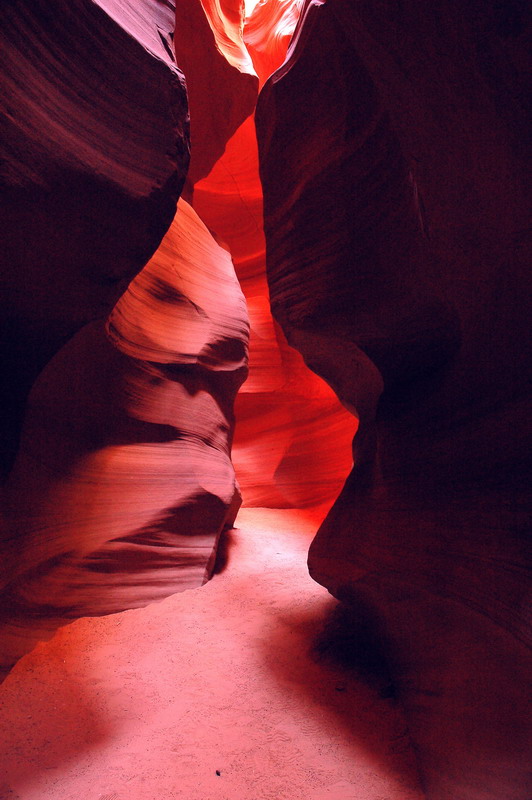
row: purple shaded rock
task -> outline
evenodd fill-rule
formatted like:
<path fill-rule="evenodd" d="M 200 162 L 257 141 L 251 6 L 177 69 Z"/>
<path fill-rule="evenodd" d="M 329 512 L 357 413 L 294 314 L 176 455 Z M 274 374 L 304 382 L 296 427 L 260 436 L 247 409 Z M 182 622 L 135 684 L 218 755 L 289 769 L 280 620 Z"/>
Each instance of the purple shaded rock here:
<path fill-rule="evenodd" d="M 162 41 L 173 29 L 173 11 L 155 0 L 133 3 L 80 0 L 51 3 L 39 1 L 9 3 L 3 11 L 0 53 L 3 88 L 1 200 L 3 227 L 0 261 L 3 313 L 0 350 L 3 391 L 4 468 L 8 467 L 14 454 L 25 398 L 36 375 L 64 342 L 89 321 L 106 316 L 127 285 L 155 251 L 173 217 L 189 161 L 187 97 L 183 78 Z"/>
<path fill-rule="evenodd" d="M 363 627 L 371 626 L 386 653 L 395 690 L 405 709 L 430 800 L 527 800 L 527 743 L 531 734 L 527 714 L 530 627 L 526 612 L 529 602 L 525 540 L 529 453 L 529 313 L 526 301 L 530 285 L 523 235 L 528 208 L 522 182 L 524 10 L 512 3 L 513 14 L 477 2 L 467 8 L 453 1 L 431 10 L 417 1 L 397 3 L 308 2 L 285 64 L 267 83 L 259 101 L 258 124 L 270 288 L 274 314 L 309 365 L 330 382 L 345 405 L 359 415 L 354 471 L 315 539 L 308 556 L 311 575 L 354 609 Z"/>
<path fill-rule="evenodd" d="M 212 574 L 217 541 L 223 527 L 232 524 L 241 501 L 230 456 L 234 422 L 233 399 L 247 372 L 248 323 L 245 303 L 228 253 L 217 244 L 189 205 L 180 200 L 176 217 L 156 254 L 130 285 L 110 316 L 107 333 L 101 321 L 91 322 L 70 339 L 42 371 L 30 394 L 20 451 L 3 493 L 9 537 L 3 548 L 0 664 L 7 667 L 59 625 L 79 616 L 104 614 L 141 606 L 179 591 L 202 585 Z"/>

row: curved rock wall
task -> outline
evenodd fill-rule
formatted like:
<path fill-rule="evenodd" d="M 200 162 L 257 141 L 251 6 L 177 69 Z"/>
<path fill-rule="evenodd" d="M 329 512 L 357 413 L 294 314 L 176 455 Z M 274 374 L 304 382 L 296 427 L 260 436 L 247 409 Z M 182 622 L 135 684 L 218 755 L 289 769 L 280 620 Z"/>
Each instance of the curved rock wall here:
<path fill-rule="evenodd" d="M 8 3 L 3 11 L 0 66 L 3 76 L 1 203 L 3 230 L 1 246 L 3 315 L 1 324 L 2 418 L 2 466 L 6 475 L 15 453 L 25 399 L 34 378 L 64 342 L 89 321 L 106 316 L 131 279 L 154 253 L 172 218 L 189 163 L 188 116 L 184 79 L 160 39 L 174 28 L 171 10 L 152 0 L 135 3 L 84 0 L 43 2 Z"/>
<path fill-rule="evenodd" d="M 6 5 L 0 55 L 4 81 L 1 262 L 4 459 L 5 482 L 1 585 L 2 664 L 6 666 L 61 624 L 81 614 L 101 614 L 136 606 L 203 582 L 210 573 L 219 532 L 234 519 L 240 500 L 231 462 L 235 395 L 247 372 L 248 320 L 231 255 L 250 308 L 252 370 L 238 399 L 235 460 L 248 505 L 307 506 L 335 497 L 351 464 L 350 442 L 354 431 L 355 468 L 311 546 L 310 573 L 351 607 L 355 630 L 366 644 L 368 627 L 385 652 L 395 691 L 404 707 L 430 800 L 527 800 L 525 677 L 528 653 L 525 535 L 528 328 L 524 169 L 526 4 L 451 0 L 430 9 L 421 1 L 277 0 L 258 4 L 244 26 L 242 3 L 167 2 L 24 0 Z M 287 60 L 266 84 L 259 101 L 258 122 L 269 288 L 275 321 L 270 316 L 252 110 L 259 86 L 280 63 L 301 10 Z M 187 76 L 192 136 L 190 171 L 187 97 L 182 68 Z"/>
<path fill-rule="evenodd" d="M 190 206 L 182 201 L 172 222 L 189 163 L 188 110 L 184 79 L 173 54 L 174 10 L 170 3 L 78 2 L 74 4 L 19 4 L 8 9 L 2 58 L 7 80 L 5 194 L 7 231 L 2 258 L 3 300 L 8 311 L 2 345 L 5 354 L 11 430 L 24 421 L 21 445 L 3 491 L 1 663 L 6 668 L 38 640 L 75 616 L 124 610 L 202 583 L 213 569 L 216 543 L 223 526 L 232 523 L 240 502 L 230 455 L 234 424 L 233 399 L 247 372 L 248 323 L 245 303 L 227 250 L 218 245 Z M 235 127 L 249 112 L 249 99 L 235 103 Z M 5 449 L 9 467 L 18 441 L 18 430 Z M 230 133 L 222 128 L 214 151 Z M 200 151 L 200 162 L 218 157 Z"/>
<path fill-rule="evenodd" d="M 12 548 L 4 549 L 4 587 L 2 595 L 3 658 L 6 665 L 57 624 L 82 615 L 98 615 L 140 606 L 169 594 L 203 584 L 212 571 L 216 541 L 224 525 L 231 525 L 241 502 L 230 457 L 234 397 L 247 372 L 247 312 L 229 254 L 219 246 L 188 204 L 180 200 L 177 215 L 156 254 L 131 284 L 110 315 L 107 334 L 101 322 L 90 323 L 77 333 L 46 366 L 31 390 L 20 452 L 4 491 L 7 524 Z"/>
<path fill-rule="evenodd" d="M 258 159 L 253 118 L 249 118 L 229 141 L 225 152 L 208 177 L 195 185 L 193 206 L 206 223 L 230 248 L 238 277 L 247 301 L 250 323 L 250 373 L 236 400 L 235 410 L 237 419 L 233 452 L 233 458 L 245 506 L 302 507 L 331 502 L 338 494 L 352 466 L 351 440 L 356 429 L 356 421 L 342 406 L 328 385 L 306 368 L 299 354 L 288 345 L 282 332 L 271 316 L 265 270 L 265 246 L 262 222 L 262 195 L 258 172 Z"/>
<path fill-rule="evenodd" d="M 349 605 L 362 632 L 370 628 L 385 649 L 396 692 L 405 709 L 430 800 L 525 800 L 529 795 L 526 748 L 531 734 L 525 709 L 530 636 L 526 546 L 527 436 L 528 290 L 524 232 L 527 206 L 523 180 L 525 5 L 447 3 L 431 10 L 415 0 L 398 4 L 309 0 L 283 67 L 270 79 L 260 97 L 257 118 L 265 208 L 268 272 L 273 311 L 292 343 L 359 416 L 354 471 L 318 533 L 308 557 L 311 575 Z"/>

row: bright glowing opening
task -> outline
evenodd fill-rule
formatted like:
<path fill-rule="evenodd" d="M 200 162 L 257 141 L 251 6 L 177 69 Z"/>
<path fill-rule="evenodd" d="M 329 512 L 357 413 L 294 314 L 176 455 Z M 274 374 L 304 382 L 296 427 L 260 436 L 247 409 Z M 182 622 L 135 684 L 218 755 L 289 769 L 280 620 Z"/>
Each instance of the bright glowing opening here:
<path fill-rule="evenodd" d="M 255 8 L 261 1 L 262 0 L 245 0 L 244 4 L 245 10 L 245 19 L 249 18 L 253 12 Z"/>

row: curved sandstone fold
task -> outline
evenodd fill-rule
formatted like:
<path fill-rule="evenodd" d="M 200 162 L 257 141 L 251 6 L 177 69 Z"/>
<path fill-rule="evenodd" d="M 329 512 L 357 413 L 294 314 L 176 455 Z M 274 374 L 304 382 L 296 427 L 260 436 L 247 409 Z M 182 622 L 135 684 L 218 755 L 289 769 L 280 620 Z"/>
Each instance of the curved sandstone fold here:
<path fill-rule="evenodd" d="M 526 713 L 530 639 L 525 546 L 529 413 L 527 402 L 529 319 L 525 298 L 529 287 L 523 234 L 527 209 L 522 177 L 524 7 L 513 3 L 511 15 L 494 4 L 447 2 L 432 10 L 417 0 L 371 3 L 309 0 L 305 6 L 284 65 L 269 79 L 259 99 L 257 122 L 264 198 L 268 275 L 273 311 L 290 341 L 360 417 L 353 473 L 314 540 L 308 557 L 311 575 L 354 609 L 362 630 L 372 627 L 386 651 L 397 694 L 404 706 L 429 800 L 526 800 L 532 792 L 527 776 L 527 745 L 531 733 Z"/>
<path fill-rule="evenodd" d="M 238 277 L 247 301 L 250 324 L 250 373 L 236 399 L 235 409 L 237 421 L 233 452 L 233 458 L 245 506 L 300 507 L 332 502 L 337 496 L 352 465 L 350 445 L 357 423 L 341 405 L 328 385 L 305 367 L 300 355 L 290 347 L 271 315 L 266 278 L 265 245 L 262 224 L 262 195 L 258 172 L 258 157 L 253 119 L 249 118 L 228 142 L 226 150 L 207 178 L 197 184 L 194 191 L 194 207 L 205 223 L 230 246 Z"/>
<path fill-rule="evenodd" d="M 6 87 L 4 195 L 6 227 L 2 256 L 2 298 L 8 312 L 3 321 L 4 375 L 9 392 L 5 422 L 14 435 L 4 448 L 8 468 L 15 454 L 24 403 L 29 391 L 20 450 L 5 487 L 2 541 L 2 664 L 7 667 L 59 624 L 83 614 L 100 614 L 124 610 L 202 583 L 211 574 L 217 540 L 223 526 L 232 523 L 240 502 L 230 457 L 234 397 L 247 372 L 248 313 L 227 250 L 219 246 L 188 204 L 182 202 L 172 223 L 189 164 L 188 105 L 184 79 L 173 52 L 175 9 L 172 3 L 77 0 L 67 6 L 59 1 L 54 4 L 20 2 L 7 8 L 2 61 Z M 209 39 L 204 46 L 220 104 L 233 103 L 235 111 L 220 125 L 215 143 L 197 141 L 198 162 L 213 164 L 229 133 L 249 112 L 256 99 L 257 77 L 239 72 L 252 70 L 236 19 L 221 18 L 247 61 L 237 69 L 233 50 L 229 65 Z M 234 94 L 239 86 L 247 87 L 241 100 Z"/>
<path fill-rule="evenodd" d="M 193 205 L 200 217 L 230 249 L 237 274 L 247 301 L 250 320 L 250 374 L 236 400 L 236 425 L 233 458 L 245 505 L 278 507 L 307 506 L 330 501 L 336 497 L 352 465 L 350 443 L 357 423 L 341 406 L 330 388 L 305 367 L 299 354 L 288 346 L 282 332 L 271 317 L 265 271 L 265 246 L 262 222 L 262 194 L 258 171 L 258 156 L 254 121 L 250 115 L 235 131 L 210 173 L 194 185 Z M 297 19 L 299 3 L 271 0 L 257 6 L 244 25 L 244 40 L 262 80 L 281 64 L 285 55 L 289 35 Z M 205 68 L 203 51 L 195 48 L 188 54 L 187 79 L 190 88 L 190 76 Z M 205 113 L 216 110 L 221 96 L 207 106 L 205 100 L 209 82 L 196 83 L 197 99 Z M 210 141 L 215 131 L 206 129 Z M 206 14 L 212 14 L 212 9 L 205 4 Z M 191 105 L 195 96 L 191 90 Z"/>
<path fill-rule="evenodd" d="M 3 468 L 8 468 L 14 455 L 25 398 L 36 375 L 64 342 L 89 321 L 105 317 L 127 285 L 155 251 L 173 217 L 189 162 L 188 111 L 184 78 L 163 42 L 174 26 L 172 9 L 158 1 L 71 0 L 23 0 L 3 5 L 0 51 L 3 114 L 0 123 L 2 166 L 0 171 L 2 228 L 0 267 L 3 311 L 0 351 L 3 391 L 2 440 Z"/>
<path fill-rule="evenodd" d="M 6 665 L 57 624 L 82 615 L 97 615 L 139 606 L 204 582 L 212 571 L 215 545 L 223 526 L 233 522 L 240 501 L 230 457 L 233 422 L 232 401 L 247 372 L 247 314 L 229 254 L 216 243 L 192 209 L 181 199 L 175 219 L 156 254 L 128 288 L 110 316 L 107 334 L 99 321 L 83 327 L 48 364 L 31 391 L 20 453 L 6 487 L 7 519 L 13 538 L 14 549 L 2 597 L 3 659 Z"/>
<path fill-rule="evenodd" d="M 290 39 L 295 29 L 304 0 L 264 0 L 255 5 L 251 13 L 246 19 L 244 31 L 244 41 L 262 85 L 284 60 Z"/>

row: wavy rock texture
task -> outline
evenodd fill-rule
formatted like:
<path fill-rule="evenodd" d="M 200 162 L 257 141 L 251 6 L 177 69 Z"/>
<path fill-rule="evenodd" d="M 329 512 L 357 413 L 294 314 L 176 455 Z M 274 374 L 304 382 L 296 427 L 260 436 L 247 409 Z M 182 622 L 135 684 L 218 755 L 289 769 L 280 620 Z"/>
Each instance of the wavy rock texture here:
<path fill-rule="evenodd" d="M 65 341 L 90 320 L 105 318 L 129 282 L 155 251 L 172 219 L 189 162 L 187 103 L 183 76 L 173 62 L 162 41 L 173 28 L 173 13 L 166 5 L 150 0 L 137 3 L 83 0 L 46 2 L 21 1 L 4 7 L 0 61 L 3 78 L 1 205 L 3 232 L 0 256 L 3 314 L 1 329 L 2 414 L 2 452 L 4 475 L 15 454 L 25 399 L 34 378 Z"/>
<path fill-rule="evenodd" d="M 79 1 L 66 13 L 59 2 L 52 16 L 41 4 L 9 10 L 5 67 L 8 76 L 7 171 L 10 234 L 5 253 L 7 300 L 12 302 L 13 323 L 8 320 L 6 350 L 14 363 L 15 401 L 30 390 L 20 451 L 5 488 L 2 663 L 6 666 L 67 619 L 128 609 L 205 582 L 213 566 L 216 544 L 223 525 L 233 522 L 240 500 L 230 459 L 234 396 L 246 374 L 248 327 L 245 303 L 227 250 L 218 245 L 190 207 L 182 202 L 170 230 L 150 262 L 123 293 L 131 277 L 144 265 L 170 224 L 189 163 L 187 96 L 182 72 L 176 67 L 173 49 L 175 10 L 173 4 L 108 2 L 97 4 Z M 207 171 L 223 149 L 228 136 L 249 113 L 256 101 L 257 81 L 241 40 L 241 29 L 233 11 L 195 5 L 188 13 L 200 39 L 211 82 L 202 90 L 208 125 L 218 126 L 210 143 L 196 121 L 195 165 Z M 196 74 L 191 70 L 193 105 L 198 104 Z M 186 42 L 187 27 L 180 25 L 175 43 Z M 19 274 L 10 272 L 13 258 Z"/>
<path fill-rule="evenodd" d="M 222 527 L 233 522 L 240 501 L 230 457 L 234 396 L 246 373 L 247 315 L 229 254 L 216 244 L 193 210 L 181 199 L 177 215 L 155 256 L 129 287 L 109 317 L 109 337 L 99 322 L 86 325 L 48 364 L 31 391 L 21 450 L 6 489 L 9 528 L 14 534 L 14 550 L 1 603 L 4 614 L 5 664 L 28 647 L 28 640 L 73 617 L 108 613 L 138 606 L 205 582 L 212 570 L 215 544 Z M 39 630 L 38 616 L 46 616 Z"/>
<path fill-rule="evenodd" d="M 396 690 L 405 709 L 429 799 L 434 800 L 524 800 L 530 796 L 526 752 L 531 730 L 525 716 L 530 635 L 524 543 L 528 414 L 526 410 L 528 314 L 524 300 L 529 286 L 523 232 L 527 207 L 522 180 L 524 6 L 447 3 L 432 11 L 417 1 L 397 3 L 307 2 L 286 63 L 270 80 L 261 94 L 257 119 L 272 307 L 289 340 L 360 416 L 354 471 L 311 546 L 309 561 L 312 576 L 352 606 L 364 637 L 369 627 L 385 648 Z"/>
<path fill-rule="evenodd" d="M 296 27 L 304 0 L 269 0 L 257 3 L 246 20 L 244 30 L 244 40 L 257 74 L 262 85 L 283 62 L 285 58 L 289 42 Z"/>
<path fill-rule="evenodd" d="M 262 223 L 262 195 L 258 171 L 258 159 L 253 118 L 249 118 L 238 130 L 229 142 L 225 153 L 207 178 L 197 184 L 194 193 L 194 206 L 202 218 L 230 247 L 238 277 L 247 301 L 250 323 L 250 374 L 236 400 L 235 410 L 237 419 L 233 452 L 233 459 L 242 491 L 244 506 L 305 507 L 333 501 L 337 496 L 352 466 L 351 441 L 356 429 L 356 421 L 341 405 L 331 388 L 308 369 L 297 352 L 287 345 L 284 335 L 271 316 L 265 270 L 265 247 Z"/>
<path fill-rule="evenodd" d="M 194 206 L 204 221 L 230 248 L 238 277 L 247 300 L 250 323 L 250 373 L 236 400 L 237 423 L 233 451 L 233 459 L 242 490 L 244 506 L 302 507 L 331 502 L 338 494 L 352 465 L 351 442 L 357 423 L 342 407 L 331 388 L 307 369 L 297 351 L 289 347 L 282 331 L 271 316 L 266 278 L 265 245 L 262 218 L 262 190 L 258 173 L 258 158 L 254 120 L 250 116 L 238 129 L 228 143 L 225 151 L 208 176 L 195 185 Z M 284 61 L 290 36 L 296 25 L 300 3 L 291 1 L 258 4 L 244 26 L 244 39 L 261 83 Z"/>
<path fill-rule="evenodd" d="M 0 57 L 5 76 L 2 283 L 5 308 L 2 367 L 7 388 L 5 465 L 15 453 L 25 399 L 29 395 L 20 450 L 4 492 L 7 525 L 2 565 L 2 659 L 5 666 L 70 618 L 131 608 L 203 582 L 211 572 L 218 533 L 233 520 L 240 500 L 230 459 L 234 396 L 246 373 L 247 318 L 227 247 L 232 253 L 250 307 L 252 371 L 239 400 L 235 458 L 249 505 L 304 506 L 332 499 L 351 464 L 350 440 L 355 429 L 355 469 L 310 549 L 310 573 L 351 607 L 361 650 L 374 638 L 386 654 L 397 695 L 403 704 L 430 800 L 527 800 L 525 693 L 527 642 L 524 537 L 528 419 L 525 403 L 528 315 L 525 305 L 523 149 L 525 4 L 448 0 L 434 9 L 419 1 L 307 0 L 286 61 L 261 94 L 258 119 L 272 320 L 267 299 L 261 207 L 252 113 L 258 86 L 280 62 L 301 7 L 299 1 L 258 4 L 244 29 L 242 3 L 179 2 L 176 11 L 170 2 L 22 0 L 5 9 Z M 189 161 L 187 104 L 183 76 L 175 64 L 172 41 L 190 92 L 193 159 L 186 190 L 196 210 L 182 201 L 171 225 Z M 302 359 L 328 383 L 310 375 Z"/>

